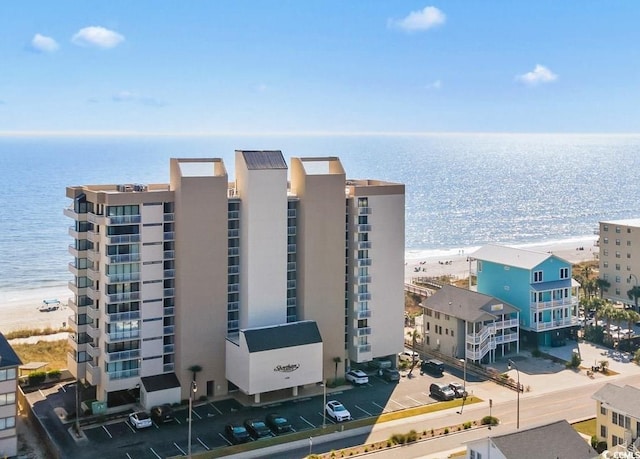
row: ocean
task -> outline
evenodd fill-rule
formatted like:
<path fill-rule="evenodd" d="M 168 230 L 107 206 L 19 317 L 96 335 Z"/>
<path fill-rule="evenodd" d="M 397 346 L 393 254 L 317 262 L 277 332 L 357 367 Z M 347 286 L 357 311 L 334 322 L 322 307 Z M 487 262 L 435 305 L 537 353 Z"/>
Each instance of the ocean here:
<path fill-rule="evenodd" d="M 229 136 L 195 137 L 160 136 L 118 137 L 0 137 L 0 177 L 3 188 L 0 197 L 0 299 L 32 294 L 38 289 L 62 289 L 71 278 L 67 266 L 71 259 L 66 247 L 72 242 L 67 231 L 72 222 L 61 213 L 71 202 L 65 196 L 65 186 L 104 183 L 168 183 L 170 157 L 219 157 L 224 159 L 230 177 L 234 177 L 234 150 L 239 149 L 281 149 L 287 161 L 291 156 L 339 156 L 349 178 L 372 178 L 404 183 L 406 187 L 406 258 L 418 258 L 440 253 L 470 252 L 473 248 L 489 243 L 517 245 L 567 241 L 582 241 L 592 237 L 599 221 L 640 217 L 640 135 L 534 134 L 432 134 L 428 135 L 330 136 Z"/>

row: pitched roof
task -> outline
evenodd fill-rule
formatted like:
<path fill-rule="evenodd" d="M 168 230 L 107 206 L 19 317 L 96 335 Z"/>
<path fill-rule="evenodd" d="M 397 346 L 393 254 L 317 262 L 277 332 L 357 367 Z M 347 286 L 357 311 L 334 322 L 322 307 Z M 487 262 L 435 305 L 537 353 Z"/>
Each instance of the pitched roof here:
<path fill-rule="evenodd" d="M 450 285 L 445 285 L 423 302 L 423 306 L 457 318 L 471 322 L 476 322 L 495 319 L 497 314 L 507 314 L 520 311 L 513 306 L 491 296 Z"/>
<path fill-rule="evenodd" d="M 2 333 L 0 333 L 0 368 L 12 367 L 21 365 L 22 362 L 9 343 Z"/>
<path fill-rule="evenodd" d="M 490 438 L 506 459 L 519 459 L 526 456 L 530 457 L 534 450 L 536 459 L 589 459 L 598 457 L 598 454 L 565 419 L 553 423 Z"/>
<path fill-rule="evenodd" d="M 162 374 L 151 376 L 141 378 L 141 381 L 147 393 L 148 392 L 152 392 L 179 387 L 180 387 L 179 381 L 175 373 L 165 373 L 167 374 Z"/>
<path fill-rule="evenodd" d="M 248 349 L 250 353 L 282 348 L 298 346 L 316 343 L 322 343 L 322 339 L 316 322 L 312 321 L 301 321 L 281 325 L 239 330 L 244 334 Z"/>
<path fill-rule="evenodd" d="M 270 151 L 247 151 L 243 150 L 241 152 L 248 169 L 252 170 L 269 169 L 287 169 L 287 165 L 284 159 L 282 152 L 278 150 Z"/>
<path fill-rule="evenodd" d="M 510 266 L 526 269 L 531 269 L 539 265 L 550 257 L 554 257 L 566 261 L 566 260 L 556 256 L 551 253 L 519 248 L 490 244 L 480 248 L 470 256 L 477 259 Z"/>
<path fill-rule="evenodd" d="M 635 418 L 640 418 L 640 388 L 627 385 L 623 387 L 608 383 L 592 395 L 592 398 L 602 403 L 610 408 Z"/>

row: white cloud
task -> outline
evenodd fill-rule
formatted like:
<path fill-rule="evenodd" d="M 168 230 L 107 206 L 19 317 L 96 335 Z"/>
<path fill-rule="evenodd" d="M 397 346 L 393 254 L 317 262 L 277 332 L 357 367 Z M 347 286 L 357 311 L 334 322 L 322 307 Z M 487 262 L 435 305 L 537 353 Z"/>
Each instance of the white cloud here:
<path fill-rule="evenodd" d="M 533 86 L 540 84 L 553 82 L 553 81 L 557 80 L 558 76 L 545 66 L 537 64 L 534 69 L 534 70 L 521 75 L 516 76 L 516 79 L 528 85 Z"/>
<path fill-rule="evenodd" d="M 75 44 L 81 46 L 95 47 L 107 49 L 108 48 L 112 48 L 118 45 L 125 40 L 124 36 L 114 31 L 98 26 L 91 26 L 80 29 L 73 37 L 71 41 Z"/>
<path fill-rule="evenodd" d="M 48 53 L 58 51 L 59 47 L 58 43 L 52 38 L 36 33 L 31 42 L 31 46 L 32 50 L 39 52 Z"/>
<path fill-rule="evenodd" d="M 444 24 L 446 20 L 446 16 L 442 11 L 435 7 L 431 6 L 427 6 L 422 10 L 414 11 L 404 18 L 399 20 L 389 19 L 388 24 L 389 27 L 396 27 L 409 32 L 418 31 L 423 31 Z"/>
<path fill-rule="evenodd" d="M 435 90 L 439 90 L 442 88 L 442 84 L 441 80 L 436 80 L 426 85 L 426 89 Z"/>
<path fill-rule="evenodd" d="M 120 91 L 112 96 L 112 101 L 119 103 L 135 103 L 148 106 L 161 107 L 166 105 L 165 103 L 157 99 L 151 97 L 143 96 L 134 92 L 126 91 Z"/>

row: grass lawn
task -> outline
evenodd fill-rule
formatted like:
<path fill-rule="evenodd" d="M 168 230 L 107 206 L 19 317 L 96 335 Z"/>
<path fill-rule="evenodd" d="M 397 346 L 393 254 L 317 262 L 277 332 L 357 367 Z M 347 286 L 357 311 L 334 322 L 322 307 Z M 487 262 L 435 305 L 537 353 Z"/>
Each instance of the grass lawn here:
<path fill-rule="evenodd" d="M 39 341 L 35 344 L 12 344 L 12 347 L 20 358 L 24 364 L 31 362 L 48 362 L 46 370 L 63 369 L 67 368 L 67 358 L 68 346 L 67 339 L 53 341 Z"/>
<path fill-rule="evenodd" d="M 596 418 L 591 419 L 579 422 L 572 425 L 574 429 L 578 432 L 592 437 L 596 435 Z"/>

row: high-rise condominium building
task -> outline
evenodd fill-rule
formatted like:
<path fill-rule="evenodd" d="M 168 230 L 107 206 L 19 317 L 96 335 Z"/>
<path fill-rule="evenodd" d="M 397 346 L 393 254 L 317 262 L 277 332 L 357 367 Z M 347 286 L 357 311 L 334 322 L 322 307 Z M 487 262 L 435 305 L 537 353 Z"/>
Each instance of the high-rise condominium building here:
<path fill-rule="evenodd" d="M 635 304 L 635 298 L 629 298 L 629 291 L 639 285 L 640 267 L 640 219 L 628 219 L 624 220 L 599 221 L 599 278 L 609 282 L 604 286 L 603 296 L 613 301 L 618 301 L 631 305 Z"/>
<path fill-rule="evenodd" d="M 195 378 L 199 395 L 220 396 L 239 390 L 260 402 L 260 394 L 280 390 L 283 396 L 296 395 L 299 388 L 333 378 L 338 358 L 341 371 L 355 363 L 363 363 L 377 357 L 396 355 L 403 347 L 404 185 L 374 180 L 348 180 L 338 157 L 292 158 L 290 168 L 280 151 L 235 151 L 235 180 L 229 181 L 223 160 L 214 158 L 170 159 L 170 184 L 128 185 L 91 185 L 67 187 L 67 197 L 74 201 L 64 213 L 73 219 L 70 271 L 73 275 L 70 323 L 76 331 L 70 338 L 69 369 L 80 379 L 96 387 L 97 399 L 113 406 L 133 392 L 146 407 L 162 402 L 177 402 L 188 397 Z"/>

